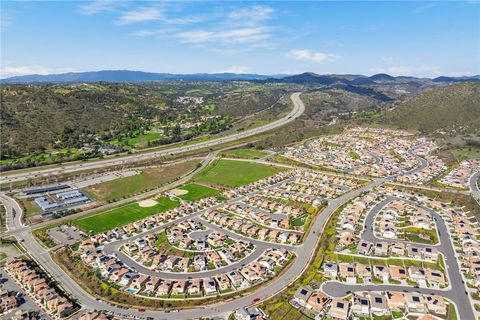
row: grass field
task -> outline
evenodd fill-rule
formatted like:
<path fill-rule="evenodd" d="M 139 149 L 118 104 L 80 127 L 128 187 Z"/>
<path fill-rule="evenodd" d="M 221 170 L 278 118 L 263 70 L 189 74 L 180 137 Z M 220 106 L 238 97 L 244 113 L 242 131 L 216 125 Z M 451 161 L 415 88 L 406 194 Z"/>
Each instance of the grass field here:
<path fill-rule="evenodd" d="M 238 148 L 240 149 L 229 150 L 222 152 L 221 155 L 225 157 L 239 158 L 248 159 L 258 159 L 267 155 L 268 153 L 264 151 L 254 149 L 242 148 Z"/>
<path fill-rule="evenodd" d="M 257 163 L 231 160 L 220 160 L 211 164 L 194 176 L 193 181 L 202 183 L 215 186 L 215 185 L 232 187 L 236 187 L 248 184 L 250 183 L 275 174 L 283 170 L 280 168 Z"/>
<path fill-rule="evenodd" d="M 461 148 L 453 149 L 450 151 L 454 154 L 455 158 L 459 160 L 459 161 L 463 160 L 474 159 L 480 159 L 480 147 L 464 147 L 466 148 Z"/>
<path fill-rule="evenodd" d="M 200 199 L 203 198 L 217 195 L 220 191 L 216 189 L 201 185 L 195 184 L 189 184 L 178 188 L 180 189 L 188 191 L 188 193 L 183 195 L 180 195 L 179 198 L 180 198 L 187 201 L 195 201 Z"/>
<path fill-rule="evenodd" d="M 149 207 L 140 207 L 137 203 L 133 203 L 106 211 L 106 212 L 91 216 L 75 221 L 74 224 L 86 232 L 97 233 L 113 229 L 158 213 L 163 212 L 176 207 L 181 203 L 177 202 L 165 197 L 162 197 L 156 200 L 159 202 L 155 206 Z"/>
<path fill-rule="evenodd" d="M 33 198 L 18 198 L 19 201 L 22 206 L 23 206 L 25 214 L 25 217 L 29 217 L 43 213 L 43 212 L 39 206 L 33 201 Z"/>
<path fill-rule="evenodd" d="M 163 137 L 163 133 L 157 132 L 153 132 L 153 131 L 138 136 L 133 138 L 129 138 L 126 142 L 127 145 L 132 146 L 139 148 L 143 148 L 148 146 L 148 142 L 153 141 L 151 142 L 156 141 Z"/>
<path fill-rule="evenodd" d="M 195 160 L 185 162 L 169 166 L 158 168 L 146 169 L 137 175 L 118 179 L 105 182 L 91 186 L 84 190 L 96 200 L 105 201 L 120 199 L 125 196 L 131 195 L 151 189 L 159 186 L 185 174 L 195 169 L 199 162 Z"/>

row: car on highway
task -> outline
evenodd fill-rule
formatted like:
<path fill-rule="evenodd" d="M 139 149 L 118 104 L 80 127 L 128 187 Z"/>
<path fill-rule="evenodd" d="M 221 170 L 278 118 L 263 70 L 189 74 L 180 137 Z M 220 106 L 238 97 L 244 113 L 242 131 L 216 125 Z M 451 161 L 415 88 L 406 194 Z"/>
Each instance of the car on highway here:
<path fill-rule="evenodd" d="M 258 298 L 254 298 L 256 299 L 253 299 L 253 303 L 256 303 L 260 301 L 262 299 Z"/>

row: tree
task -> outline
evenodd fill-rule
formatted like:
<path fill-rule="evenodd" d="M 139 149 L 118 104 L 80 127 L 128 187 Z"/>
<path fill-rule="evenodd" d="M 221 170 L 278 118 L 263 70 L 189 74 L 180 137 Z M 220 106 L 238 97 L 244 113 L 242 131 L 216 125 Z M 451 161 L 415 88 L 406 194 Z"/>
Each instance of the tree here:
<path fill-rule="evenodd" d="M 179 141 L 181 138 L 181 129 L 179 125 L 177 124 L 174 128 L 172 132 L 172 137 L 174 141 Z"/>

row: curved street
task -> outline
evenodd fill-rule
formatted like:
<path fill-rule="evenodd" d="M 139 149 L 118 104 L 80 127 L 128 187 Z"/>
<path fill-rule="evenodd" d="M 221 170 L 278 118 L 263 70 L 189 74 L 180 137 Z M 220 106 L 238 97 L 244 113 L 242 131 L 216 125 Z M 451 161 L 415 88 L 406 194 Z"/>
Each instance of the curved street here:
<path fill-rule="evenodd" d="M 449 286 L 445 289 L 412 288 L 407 286 L 389 285 L 353 285 L 332 281 L 325 282 L 322 286 L 322 290 L 329 295 L 338 297 L 342 297 L 353 291 L 379 291 L 392 290 L 413 292 L 416 291 L 424 294 L 428 293 L 439 294 L 455 302 L 460 319 L 475 319 L 472 307 L 472 303 L 465 289 L 464 281 L 457 261 L 456 254 L 446 223 L 438 213 L 431 209 L 413 202 L 407 199 L 392 196 L 388 196 L 376 205 L 367 213 L 367 217 L 365 221 L 365 230 L 361 235 L 361 239 L 372 242 L 384 242 L 395 243 L 399 240 L 380 239 L 375 236 L 372 230 L 374 223 L 376 214 L 388 203 L 394 200 L 401 200 L 428 211 L 433 216 L 439 236 L 440 243 L 436 246 L 445 259 L 446 271 L 449 281 Z M 417 247 L 436 247 L 430 245 L 424 245 L 406 241 L 401 242 L 414 244 Z"/>
<path fill-rule="evenodd" d="M 217 304 L 201 306 L 195 308 L 169 312 L 162 310 L 148 310 L 141 312 L 134 308 L 125 309 L 96 299 L 86 291 L 63 271 L 52 259 L 48 251 L 38 243 L 32 234 L 29 227 L 23 226 L 21 217 L 22 209 L 15 200 L 1 193 L 0 200 L 5 204 L 7 216 L 7 228 L 17 239 L 33 259 L 47 271 L 53 278 L 59 282 L 66 292 L 76 299 L 86 309 L 111 311 L 119 315 L 131 315 L 141 317 L 153 317 L 157 319 L 185 319 L 223 315 L 239 308 L 251 305 L 255 302 L 264 300 L 280 292 L 297 279 L 309 265 L 313 256 L 320 237 L 329 219 L 338 208 L 352 199 L 386 182 L 394 180 L 396 175 L 384 178 L 378 178 L 359 188 L 348 192 L 335 199 L 329 201 L 328 206 L 317 216 L 304 240 L 304 243 L 293 250 L 297 256 L 283 273 L 266 283 L 262 284 L 255 290 Z M 469 298 L 458 295 L 458 286 L 462 283 L 461 275 L 454 257 L 455 253 L 449 238 L 442 238 L 448 265 L 452 285 L 456 290 L 445 291 L 448 297 L 457 303 L 457 308 L 462 314 L 461 319 L 471 319 L 472 312 Z M 284 124 L 301 115 L 305 108 L 299 97 L 300 93 L 296 93 L 291 96 L 294 105 L 294 109 L 289 116 L 270 125 L 225 138 L 231 141 L 262 132 Z M 369 289 L 373 290 L 394 289 L 390 286 L 352 286 L 329 282 L 324 285 L 324 289 L 333 295 L 340 296 L 349 291 Z M 448 233 L 444 224 L 440 224 L 442 237 L 448 237 Z M 420 160 L 419 166 L 410 172 L 418 170 L 427 164 Z M 206 142 L 216 144 L 226 142 L 224 139 Z M 177 153 L 186 151 L 185 146 L 175 149 Z M 202 144 L 188 147 L 186 148 L 200 148 L 206 146 Z M 416 291 L 414 287 L 404 287 L 403 290 Z M 159 156 L 159 153 L 150 153 L 149 157 Z M 77 166 L 71 166 L 71 170 L 78 170 Z M 260 244 L 256 243 L 257 251 Z M 173 149 L 164 152 L 171 153 Z M 111 161 L 125 161 L 123 160 L 107 160 Z M 97 166 L 96 162 L 91 164 Z"/>
<path fill-rule="evenodd" d="M 472 174 L 469 180 L 469 187 L 471 192 L 473 196 L 477 201 L 480 205 L 480 191 L 479 182 L 478 182 L 480 178 L 480 169 L 479 169 L 473 174 Z"/>
<path fill-rule="evenodd" d="M 3 175 L 0 179 L 0 183 L 8 183 L 41 177 L 45 177 L 50 175 L 61 174 L 83 170 L 102 168 L 117 165 L 121 165 L 138 161 L 142 161 L 159 157 L 178 154 L 186 152 L 200 149 L 238 140 L 259 134 L 282 126 L 294 120 L 303 114 L 305 107 L 303 103 L 300 99 L 300 92 L 296 92 L 291 95 L 291 99 L 294 104 L 293 110 L 283 118 L 265 125 L 238 133 L 190 145 L 175 147 L 159 151 L 155 151 L 138 154 L 134 154 L 123 156 L 119 156 L 102 160 L 94 160 L 90 162 L 83 162 L 79 164 L 68 164 L 52 168 L 39 168 L 33 171 L 17 173 L 13 171 Z"/>

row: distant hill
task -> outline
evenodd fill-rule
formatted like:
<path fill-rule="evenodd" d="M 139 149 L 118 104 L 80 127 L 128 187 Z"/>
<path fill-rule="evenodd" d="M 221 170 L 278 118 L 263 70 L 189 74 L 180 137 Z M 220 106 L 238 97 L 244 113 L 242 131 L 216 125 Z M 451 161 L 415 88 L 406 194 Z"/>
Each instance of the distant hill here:
<path fill-rule="evenodd" d="M 58 74 L 44 75 L 29 75 L 12 77 L 0 80 L 1 83 L 28 83 L 49 82 L 53 83 L 72 82 L 131 82 L 154 81 L 220 81 L 243 80 L 258 80 L 270 78 L 273 76 L 254 74 L 217 73 L 210 74 L 206 73 L 188 74 L 154 73 L 140 71 L 118 70 L 107 70 L 103 71 L 81 72 L 74 72 Z"/>
<path fill-rule="evenodd" d="M 442 76 L 432 79 L 433 82 L 464 82 L 468 81 L 473 82 L 480 82 L 480 75 L 475 75 L 477 76 L 465 77 L 450 77 Z"/>
<path fill-rule="evenodd" d="M 395 79 L 395 77 L 389 75 L 384 73 L 380 73 L 369 77 L 370 80 L 375 81 L 394 81 Z"/>
<path fill-rule="evenodd" d="M 168 73 L 156 73 L 139 71 L 121 70 L 104 70 L 100 71 L 78 72 L 44 75 L 40 75 L 36 74 L 32 75 L 18 76 L 2 79 L 0 79 L 0 83 L 8 84 L 35 83 L 55 83 L 98 82 L 138 82 L 161 81 L 184 81 L 188 82 L 217 81 L 236 81 L 279 82 L 283 83 L 314 84 L 329 86 L 342 84 L 345 85 L 362 85 L 366 86 L 378 84 L 414 83 L 412 84 L 462 82 L 469 81 L 480 82 L 480 76 L 466 77 L 438 77 L 434 79 L 400 76 L 396 77 L 382 73 L 368 77 L 363 75 L 347 74 L 324 74 L 322 75 L 311 72 L 307 72 L 295 75 L 276 75 L 221 73 L 174 74 Z"/>
<path fill-rule="evenodd" d="M 310 72 L 306 72 L 301 74 L 296 75 L 288 76 L 278 79 L 271 79 L 266 81 L 282 82 L 287 83 L 312 84 L 332 85 L 335 84 L 350 84 L 354 80 L 364 76 L 348 75 L 321 75 L 314 73 Z"/>
<path fill-rule="evenodd" d="M 479 130 L 480 118 L 480 83 L 471 83 L 460 83 L 452 84 L 447 87 L 425 91 L 414 97 L 405 101 L 395 108 L 386 112 L 383 116 L 381 121 L 387 124 L 396 126 L 407 129 L 413 129 L 418 130 L 424 133 L 430 133 L 440 129 L 444 130 L 455 128 L 464 131 L 472 131 Z"/>

